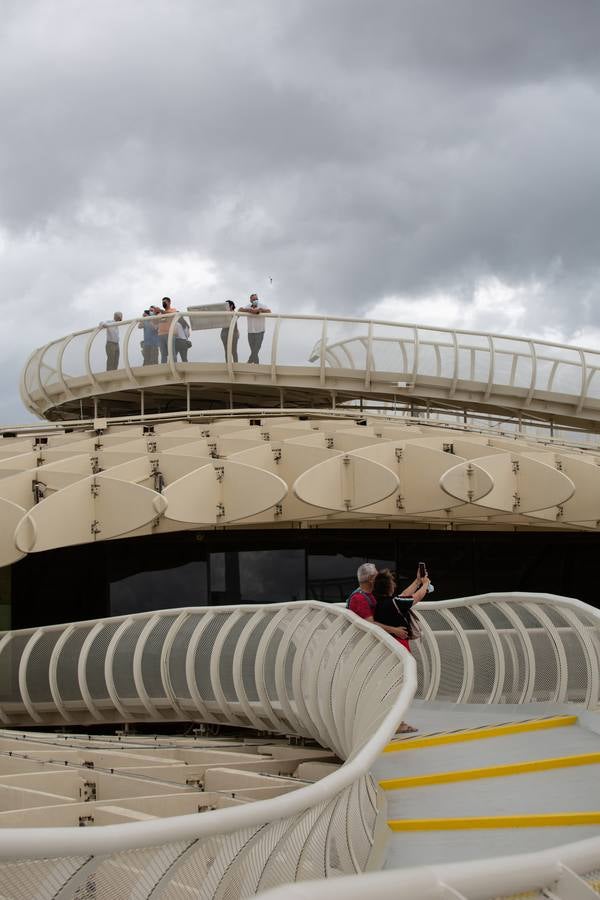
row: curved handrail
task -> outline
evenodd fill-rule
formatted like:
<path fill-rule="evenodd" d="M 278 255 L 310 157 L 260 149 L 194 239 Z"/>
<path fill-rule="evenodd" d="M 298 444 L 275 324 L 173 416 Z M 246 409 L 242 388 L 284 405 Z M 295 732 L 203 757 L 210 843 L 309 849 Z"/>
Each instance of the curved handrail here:
<path fill-rule="evenodd" d="M 89 875 L 91 857 L 95 878 L 109 880 L 115 898 L 120 897 L 119 867 L 132 864 L 132 854 L 146 855 L 136 882 L 137 897 L 155 897 L 169 879 L 186 880 L 182 859 L 202 860 L 207 851 L 218 858 L 222 876 L 208 897 L 225 888 L 231 867 L 230 897 L 236 896 L 235 868 L 248 863 L 257 891 L 280 881 L 279 847 L 285 838 L 299 878 L 365 869 L 383 812 L 369 799 L 373 789 L 369 769 L 404 715 L 416 688 L 416 665 L 409 654 L 380 629 L 344 609 L 311 601 L 257 606 L 177 609 L 12 632 L 13 641 L 0 641 L 0 654 L 11 644 L 13 666 L 20 660 L 19 677 L 0 712 L 14 723 L 32 717 L 38 723 L 99 721 L 157 721 L 198 718 L 193 692 L 183 689 L 191 674 L 205 721 L 255 725 L 245 713 L 241 694 L 259 721 L 279 722 L 282 733 L 299 732 L 334 750 L 346 763 L 318 782 L 272 799 L 193 815 L 95 828 L 4 828 L 0 845 L 0 882 L 14 860 L 48 860 L 54 877 L 64 861 L 64 878 L 58 887 L 74 897 L 78 882 L 70 880 L 81 864 Z M 27 692 L 30 672 L 53 672 L 64 667 L 62 683 L 69 683 L 68 719 L 58 680 L 53 676 L 52 701 L 35 702 Z M 327 822 L 327 839 L 316 857 L 307 849 L 315 821 Z M 233 628 L 242 651 L 235 654 L 236 671 L 224 645 Z M 151 695 L 143 664 L 153 665 L 152 683 L 159 679 L 163 688 Z M 353 698 L 352 729 L 340 729 L 349 696 Z M 340 864 L 335 844 L 342 835 L 348 846 L 345 857 L 354 863 Z M 365 827 L 357 833 L 351 811 L 358 803 Z M 162 644 L 159 648 L 152 636 L 158 626 Z M 80 699 L 72 701 L 74 678 Z M 285 709 L 294 709 L 294 723 L 290 722 Z M 276 675 L 292 667 L 291 678 Z M 238 685 L 235 699 L 231 699 L 231 685 Z M 103 630 L 110 639 L 107 653 Z M 104 686 L 110 681 L 109 700 Z M 247 639 L 260 635 L 259 643 Z"/>
<path fill-rule="evenodd" d="M 234 323 L 250 315 L 243 312 L 203 312 L 179 311 L 192 322 L 195 346 L 185 372 L 174 358 L 174 331 L 176 316 L 170 320 L 168 370 L 171 382 L 200 381 L 207 370 L 222 383 L 275 384 L 283 388 L 299 384 L 304 388 L 354 391 L 390 398 L 406 391 L 415 396 L 495 407 L 536 410 L 561 420 L 600 420 L 600 359 L 600 351 L 529 338 L 377 320 L 361 320 L 348 317 L 266 314 L 266 339 L 260 366 L 232 362 L 232 340 L 228 340 L 223 361 L 213 361 L 220 339 L 212 332 L 222 320 Z M 93 366 L 89 353 L 99 331 L 97 327 L 55 339 L 29 357 L 19 386 L 25 403 L 41 415 L 69 400 L 93 397 L 137 386 L 140 390 L 165 383 L 166 375 L 163 366 L 135 363 L 132 342 L 143 317 L 118 323 L 124 344 L 123 369 L 104 373 L 104 360 Z M 87 335 L 88 339 L 77 370 L 87 371 L 87 379 L 64 371 L 64 349 L 75 336 Z M 58 372 L 54 384 L 45 384 L 41 372 L 49 348 L 56 348 Z M 314 344 L 314 322 L 320 327 L 321 337 Z M 37 360 L 37 372 L 32 371 L 32 361 Z"/>
<path fill-rule="evenodd" d="M 426 624 L 422 638 L 412 643 L 419 670 L 419 682 L 423 684 L 423 670 L 429 671 L 429 683 L 437 683 L 437 690 L 427 693 L 427 699 L 466 703 L 499 703 L 568 702 L 590 707 L 600 704 L 600 612 L 578 600 L 551 595 L 521 592 L 483 595 L 437 602 L 421 602 L 415 610 Z M 449 684 L 443 677 L 443 666 L 451 656 L 456 684 Z"/>
<path fill-rule="evenodd" d="M 265 900 L 336 900 L 342 895 L 346 900 L 362 900 L 366 895 L 373 900 L 395 900 L 399 897 L 409 897 L 421 900 L 487 900 L 492 897 L 547 896 L 541 892 L 548 890 L 556 900 L 597 896 L 597 878 L 600 865 L 600 837 L 588 839 L 540 851 L 482 860 L 388 871 L 370 874 L 359 879 L 347 878 L 299 884 L 289 884 L 260 895 Z"/>
<path fill-rule="evenodd" d="M 74 721 L 153 720 L 157 709 L 162 719 L 191 719 L 198 710 L 207 721 L 256 724 L 256 720 L 312 737 L 347 760 L 341 768 L 314 784 L 270 800 L 202 814 L 91 829 L 3 829 L 0 845 L 0 878 L 16 860 L 38 860 L 60 878 L 53 896 L 75 897 L 82 876 L 110 886 L 114 899 L 122 897 L 119 873 L 133 865 L 136 871 L 136 897 L 156 897 L 171 884 L 196 886 L 199 868 L 205 872 L 201 897 L 233 897 L 258 893 L 284 881 L 344 874 L 364 870 L 381 816 L 370 795 L 368 770 L 408 706 L 417 684 L 415 662 L 390 636 L 341 607 L 309 601 L 279 605 L 177 609 L 14 632 L 0 638 L 0 659 L 10 646 L 13 671 L 16 663 L 20 677 L 0 709 L 2 720 L 22 724 L 31 712 L 39 725 L 66 720 L 59 684 L 53 677 L 52 701 L 34 701 L 29 691 L 29 668 L 38 673 L 65 667 L 61 683 L 77 677 L 81 700 L 69 700 L 68 713 Z M 414 643 L 419 668 L 426 656 L 429 676 L 438 686 L 433 698 L 466 702 L 510 702 L 513 695 L 523 702 L 564 702 L 592 706 L 598 703 L 600 644 L 600 612 L 576 600 L 544 594 L 491 594 L 421 605 L 417 609 L 424 624 L 423 637 Z M 441 897 L 436 871 L 393 872 L 395 897 L 402 877 L 433 892 L 417 895 Z M 447 868 L 462 873 L 455 886 L 476 885 L 471 872 L 489 880 L 490 870 L 479 863 Z M 556 652 L 562 663 L 549 690 L 534 675 Z M 144 679 L 145 650 L 150 643 L 154 679 L 159 672 L 163 690 L 153 697 Z M 435 670 L 452 651 L 464 666 L 457 688 L 456 671 Z M 389 896 L 392 873 L 373 879 L 373 898 Z M 583 844 L 570 851 L 569 859 L 588 860 L 590 849 Z M 549 868 L 550 858 L 534 855 L 552 882 L 559 869 Z M 501 885 L 529 884 L 524 867 L 517 863 L 518 881 L 500 881 Z M 523 671 L 516 670 L 510 648 L 519 642 Z M 334 841 L 347 841 L 347 864 L 342 864 Z M 236 633 L 236 653 L 226 653 L 227 638 Z M 364 880 L 358 885 L 350 881 L 347 896 L 357 887 L 364 897 Z M 159 625 L 163 647 L 150 639 Z M 353 831 L 356 814 L 364 821 L 360 831 Z M 311 842 L 317 823 L 324 838 Z M 585 669 L 585 682 L 568 676 Z M 109 701 L 102 685 L 110 681 Z M 464 892 L 469 899 L 486 895 Z M 55 633 L 56 641 L 39 639 Z"/>

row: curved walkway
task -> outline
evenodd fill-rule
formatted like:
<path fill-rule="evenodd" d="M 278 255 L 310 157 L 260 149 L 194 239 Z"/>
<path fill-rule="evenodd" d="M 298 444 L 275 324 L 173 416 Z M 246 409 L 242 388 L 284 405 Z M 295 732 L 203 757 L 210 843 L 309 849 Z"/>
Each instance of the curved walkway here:
<path fill-rule="evenodd" d="M 121 353 L 117 369 L 106 372 L 105 329 L 97 327 L 57 338 L 32 353 L 21 376 L 21 395 L 26 406 L 38 415 L 54 418 L 64 415 L 79 416 L 85 402 L 87 414 L 96 400 L 108 414 L 161 409 L 171 402 L 184 409 L 212 402 L 222 406 L 243 402 L 247 405 L 330 405 L 352 398 L 375 398 L 385 401 L 418 399 L 450 404 L 454 407 L 530 414 L 568 424 L 597 424 L 600 420 L 600 351 L 522 338 L 380 321 L 314 316 L 267 315 L 259 365 L 243 362 L 247 353 L 244 314 L 184 312 L 192 327 L 192 344 L 185 362 L 175 359 L 174 316 L 171 320 L 168 360 L 163 364 L 145 365 L 141 345 L 142 318 L 116 324 Z M 240 335 L 238 358 L 232 339 L 238 318 Z"/>

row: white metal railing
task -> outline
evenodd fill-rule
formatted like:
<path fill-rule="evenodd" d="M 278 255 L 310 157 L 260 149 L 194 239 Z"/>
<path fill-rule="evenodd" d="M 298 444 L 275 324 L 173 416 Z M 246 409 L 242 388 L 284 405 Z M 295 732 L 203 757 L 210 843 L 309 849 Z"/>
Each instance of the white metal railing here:
<path fill-rule="evenodd" d="M 482 595 L 439 602 L 422 602 L 416 608 L 423 627 L 423 638 L 412 643 L 418 664 L 418 696 L 426 700 L 438 700 L 456 703 L 512 703 L 548 702 L 556 704 L 571 702 L 594 708 L 600 703 L 600 611 L 577 600 L 544 594 L 523 593 Z"/>
<path fill-rule="evenodd" d="M 121 348 L 117 371 L 106 372 L 105 329 L 100 326 L 61 337 L 32 352 L 21 377 L 21 395 L 27 407 L 38 414 L 77 398 L 98 396 L 118 390 L 156 386 L 168 379 L 171 384 L 194 382 L 194 365 L 203 365 L 202 379 L 232 385 L 246 382 L 284 387 L 289 383 L 308 388 L 352 391 L 358 395 L 415 396 L 456 402 L 542 411 L 558 418 L 600 420 L 600 351 L 525 338 L 372 320 L 294 315 L 265 315 L 266 329 L 258 366 L 244 362 L 246 355 L 245 313 L 221 313 L 222 324 L 230 322 L 229 328 L 215 329 L 215 312 L 181 312 L 192 325 L 192 347 L 184 349 L 185 363 L 175 333 L 177 316 L 170 317 L 167 358 L 164 364 L 149 364 L 140 347 L 144 318 L 115 323 Z"/>
<path fill-rule="evenodd" d="M 415 662 L 392 638 L 342 608 L 311 602 L 280 605 L 181 609 L 6 633 L 0 637 L 0 716 L 6 725 L 28 721 L 36 724 L 129 721 L 199 720 L 305 735 L 332 749 L 346 762 L 336 772 L 313 784 L 270 800 L 192 815 L 98 828 L 2 829 L 0 840 L 0 893 L 11 900 L 157 898 L 242 898 L 286 881 L 359 872 L 367 868 L 385 811 L 368 770 L 403 716 L 416 687 Z"/>
<path fill-rule="evenodd" d="M 260 895 L 265 900 L 337 900 L 341 895 L 347 900 L 363 900 L 366 895 L 372 900 L 397 900 L 402 897 L 417 900 L 508 900 L 544 900 L 549 897 L 558 900 L 593 900 L 600 892 L 600 837 L 589 839 L 543 851 L 484 860 L 399 870 L 370 874 L 359 879 L 347 878 L 293 885 L 289 884 Z"/>
<path fill-rule="evenodd" d="M 290 881 L 328 877 L 363 871 L 368 866 L 382 813 L 369 770 L 407 708 L 418 684 L 421 697 L 455 703 L 543 703 L 597 706 L 600 663 L 600 612 L 576 600 L 541 594 L 496 594 L 418 605 L 424 636 L 413 644 L 417 663 L 389 636 L 340 607 L 309 602 L 282 605 L 181 609 L 6 633 L 0 637 L 0 717 L 7 725 L 193 719 L 306 735 L 335 750 L 346 762 L 339 770 L 316 783 L 275 799 L 193 816 L 90 829 L 3 829 L 0 842 L 0 882 L 3 896 L 16 900 L 57 897 L 78 900 L 162 897 L 242 898 Z M 493 885 L 487 873 L 484 893 L 464 893 L 469 898 L 499 896 L 511 879 Z M 446 896 L 431 873 L 420 874 L 414 883 L 431 887 L 433 897 Z M 390 882 L 382 875 L 381 888 L 388 891 Z M 402 876 L 394 872 L 396 892 Z M 557 870 L 547 869 L 550 883 Z"/>

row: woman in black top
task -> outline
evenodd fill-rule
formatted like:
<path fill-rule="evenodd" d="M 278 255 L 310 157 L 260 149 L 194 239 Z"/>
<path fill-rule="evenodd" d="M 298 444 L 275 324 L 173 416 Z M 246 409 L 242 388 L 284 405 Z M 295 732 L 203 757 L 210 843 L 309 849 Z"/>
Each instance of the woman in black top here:
<path fill-rule="evenodd" d="M 428 592 L 429 579 L 426 574 L 422 579 L 418 573 L 414 581 L 400 594 L 396 594 L 396 583 L 394 577 L 390 571 L 386 569 L 379 572 L 375 580 L 373 592 L 377 602 L 374 617 L 375 621 L 390 626 L 403 627 L 406 634 L 395 638 L 410 652 L 409 640 L 417 638 L 419 631 L 417 619 L 412 612 L 412 606 L 422 600 Z"/>
<path fill-rule="evenodd" d="M 419 637 L 419 628 L 417 620 L 412 610 L 413 604 L 421 601 L 428 591 L 429 579 L 426 573 L 424 578 L 420 577 L 418 571 L 415 581 L 401 594 L 396 596 L 396 580 L 390 571 L 386 569 L 379 572 L 375 579 L 373 593 L 376 599 L 376 606 L 374 614 L 374 620 L 384 625 L 399 627 L 404 630 L 404 635 L 393 635 L 410 653 L 409 640 Z M 409 733 L 419 730 L 405 722 L 401 722 L 396 733 Z"/>

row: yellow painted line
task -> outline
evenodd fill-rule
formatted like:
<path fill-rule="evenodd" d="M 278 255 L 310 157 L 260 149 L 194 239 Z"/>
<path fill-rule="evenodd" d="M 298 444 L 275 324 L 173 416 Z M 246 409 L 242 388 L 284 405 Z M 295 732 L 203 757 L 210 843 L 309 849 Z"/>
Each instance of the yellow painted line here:
<path fill-rule="evenodd" d="M 600 764 L 600 752 L 524 761 L 507 764 L 494 765 L 480 768 L 434 773 L 383 780 L 378 783 L 383 790 L 390 790 L 473 780 L 517 775 L 549 770 Z"/>
<path fill-rule="evenodd" d="M 540 719 L 517 722 L 440 734 L 394 741 L 385 747 L 384 753 L 404 751 L 426 747 L 430 747 L 498 737 L 515 734 L 571 726 L 577 722 L 577 716 L 570 715 L 566 716 L 557 716 Z"/>
<path fill-rule="evenodd" d="M 429 819 L 405 819 L 389 820 L 388 825 L 392 831 L 427 831 L 483 829 L 525 828 L 600 825 L 600 810 L 583 812 L 511 815 L 480 817 L 447 818 Z"/>

